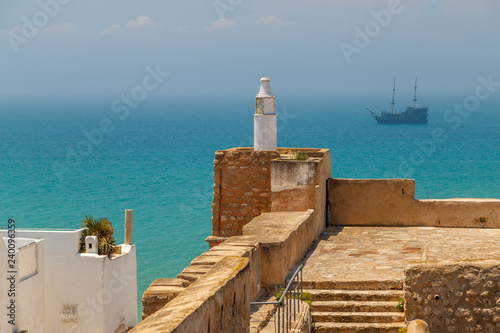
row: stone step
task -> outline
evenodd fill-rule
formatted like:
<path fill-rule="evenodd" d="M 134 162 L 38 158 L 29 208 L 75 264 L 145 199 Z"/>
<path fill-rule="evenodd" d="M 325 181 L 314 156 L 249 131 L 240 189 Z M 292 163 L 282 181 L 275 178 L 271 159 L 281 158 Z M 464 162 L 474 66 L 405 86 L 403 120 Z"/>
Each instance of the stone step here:
<path fill-rule="evenodd" d="M 314 289 L 337 290 L 403 290 L 403 279 L 400 280 L 384 280 L 362 281 L 303 281 L 303 289 Z"/>
<path fill-rule="evenodd" d="M 181 279 L 158 279 L 153 282 L 144 293 L 142 297 L 143 309 L 142 320 L 149 316 L 163 307 L 172 300 L 179 294 L 185 290 L 187 285 L 189 285 L 188 281 Z"/>
<path fill-rule="evenodd" d="M 321 322 L 348 323 L 404 323 L 404 314 L 400 312 L 311 312 L 312 321 L 316 323 Z"/>
<path fill-rule="evenodd" d="M 171 286 L 184 287 L 188 287 L 191 283 L 188 281 L 183 279 L 177 278 L 159 278 L 161 279 L 156 279 L 150 286 L 150 287 L 157 286 Z"/>
<path fill-rule="evenodd" d="M 192 283 L 196 282 L 199 278 L 205 274 L 206 273 L 195 273 L 197 272 L 190 273 L 186 273 L 182 272 L 176 276 L 178 277 L 176 278 L 183 279 L 184 279 Z"/>
<path fill-rule="evenodd" d="M 321 333 L 398 333 L 399 329 L 407 327 L 402 323 L 316 323 L 314 327 L 315 327 L 314 332 Z"/>
<path fill-rule="evenodd" d="M 226 257 L 225 255 L 212 255 L 212 253 L 206 252 L 205 253 L 199 256 L 192 260 L 190 265 L 214 265 Z"/>
<path fill-rule="evenodd" d="M 209 265 L 192 265 L 187 267 L 180 273 L 177 276 L 178 279 L 183 279 L 188 281 L 192 283 L 196 282 L 199 278 L 210 270 L 213 266 Z"/>
<path fill-rule="evenodd" d="M 404 292 L 401 290 L 324 290 L 308 289 L 303 292 L 311 294 L 314 301 L 385 301 L 383 302 L 392 301 L 397 301 L 404 296 Z"/>
<path fill-rule="evenodd" d="M 324 312 L 398 312 L 397 308 L 398 302 L 374 301 L 313 301 L 311 311 Z"/>

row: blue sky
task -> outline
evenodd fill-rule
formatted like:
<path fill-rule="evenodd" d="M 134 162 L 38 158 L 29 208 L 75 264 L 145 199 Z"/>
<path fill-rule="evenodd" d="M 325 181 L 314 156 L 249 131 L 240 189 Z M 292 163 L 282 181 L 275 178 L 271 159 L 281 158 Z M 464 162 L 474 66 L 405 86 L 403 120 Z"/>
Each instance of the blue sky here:
<path fill-rule="evenodd" d="M 500 82 L 500 45 L 498 35 L 500 31 L 500 2 L 496 0 L 391 1 L 383 0 L 190 0 L 176 1 L 144 0 L 140 1 L 118 0 L 99 1 L 91 0 L 0 0 L 0 95 L 88 95 L 121 93 L 139 83 L 147 72 L 144 68 L 158 66 L 170 74 L 156 94 L 184 95 L 227 94 L 238 95 L 256 92 L 259 78 L 264 75 L 271 76 L 274 93 L 304 94 L 351 95 L 386 93 L 391 87 L 393 76 L 398 77 L 398 88 L 410 90 L 415 76 L 419 77 L 421 90 L 434 93 L 472 93 L 478 76 L 491 74 Z M 26 37 L 26 20 L 32 24 L 38 19 L 38 32 Z M 345 56 L 345 45 L 351 46 L 358 51 Z M 51 4 L 50 10 L 43 10 L 40 3 Z M 356 44 L 356 31 L 363 31 L 364 39 L 358 35 Z"/>

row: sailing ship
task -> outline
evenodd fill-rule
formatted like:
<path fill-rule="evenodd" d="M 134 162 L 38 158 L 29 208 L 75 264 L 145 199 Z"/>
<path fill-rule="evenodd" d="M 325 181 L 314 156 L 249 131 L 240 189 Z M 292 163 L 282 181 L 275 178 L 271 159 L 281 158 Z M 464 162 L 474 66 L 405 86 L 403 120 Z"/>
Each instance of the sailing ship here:
<path fill-rule="evenodd" d="M 393 93 L 391 107 L 391 111 L 382 111 L 381 115 L 378 115 L 367 108 L 370 113 L 379 124 L 424 124 L 428 122 L 428 107 L 426 106 L 419 108 L 417 106 L 417 98 L 416 94 L 417 90 L 417 79 L 415 79 L 414 95 L 413 106 L 408 106 L 405 112 L 396 112 L 394 99 L 395 95 L 395 78 L 394 80 Z"/>

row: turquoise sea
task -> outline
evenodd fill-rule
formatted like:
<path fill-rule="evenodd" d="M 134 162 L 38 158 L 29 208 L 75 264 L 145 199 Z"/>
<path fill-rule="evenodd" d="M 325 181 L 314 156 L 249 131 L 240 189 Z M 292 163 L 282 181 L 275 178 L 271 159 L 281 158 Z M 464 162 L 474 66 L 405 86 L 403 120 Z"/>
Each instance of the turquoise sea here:
<path fill-rule="evenodd" d="M 19 228 L 78 228 L 83 216 L 108 217 L 114 224 L 118 243 L 123 241 L 124 209 L 134 209 L 134 239 L 138 255 L 138 291 L 139 313 L 142 293 L 155 278 L 174 277 L 196 256 L 208 249 L 204 239 L 211 233 L 212 165 L 214 152 L 219 149 L 253 145 L 253 116 L 254 95 L 228 98 L 186 97 L 148 98 L 123 119 L 123 114 L 111 111 L 111 104 L 115 97 L 31 98 L 14 97 L 3 100 L 0 113 L 0 225 L 5 227 L 9 218 L 14 218 Z M 444 198 L 465 197 L 500 198 L 500 100 L 498 96 L 482 101 L 478 109 L 468 114 L 444 113 L 455 104 L 461 104 L 466 96 L 428 96 L 425 101 L 430 110 L 429 125 L 377 125 L 364 107 L 378 111 L 388 106 L 387 98 L 354 96 L 278 96 L 278 146 L 330 148 L 332 155 L 332 176 L 340 178 L 380 178 L 403 177 L 416 179 L 416 197 L 421 198 Z M 94 131 L 101 126 L 109 132 L 101 136 Z"/>

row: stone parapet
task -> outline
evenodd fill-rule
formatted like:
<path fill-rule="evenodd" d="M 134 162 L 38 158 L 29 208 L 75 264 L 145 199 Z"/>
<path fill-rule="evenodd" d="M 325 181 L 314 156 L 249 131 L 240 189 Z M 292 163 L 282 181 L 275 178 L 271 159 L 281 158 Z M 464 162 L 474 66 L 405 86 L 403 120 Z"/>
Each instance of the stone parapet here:
<path fill-rule="evenodd" d="M 415 181 L 410 179 L 330 179 L 329 184 L 329 202 L 331 206 L 332 225 L 385 226 L 418 226 L 441 227 L 481 228 L 500 228 L 500 200 L 494 199 L 457 199 L 435 200 L 415 200 Z"/>
<path fill-rule="evenodd" d="M 155 311 L 159 312 L 168 307 L 173 301 L 187 293 L 192 286 L 208 279 L 217 279 L 213 272 L 215 268 L 220 266 L 227 258 L 239 257 L 248 260 L 248 279 L 246 284 L 249 294 L 249 299 L 254 300 L 258 297 L 263 287 L 279 285 L 284 281 L 286 276 L 304 255 L 316 238 L 317 224 L 322 225 L 325 221 L 316 215 L 314 209 L 303 212 L 285 212 L 265 213 L 254 219 L 243 228 L 243 235 L 230 237 L 221 244 L 212 248 L 198 257 L 193 259 L 190 265 L 179 274 L 175 280 L 160 279 L 154 282 L 144 294 L 143 299 L 144 310 L 143 317 L 153 321 L 161 317 L 152 317 L 151 313 Z M 177 286 L 180 277 L 186 283 L 181 287 Z M 248 302 L 237 306 L 250 306 Z M 185 284 L 189 284 L 189 288 L 184 288 Z M 165 307 L 160 310 L 162 302 Z"/>
<path fill-rule="evenodd" d="M 189 286 L 190 282 L 185 280 L 179 279 L 158 279 L 153 282 L 145 292 L 142 297 L 143 309 L 142 319 L 144 320 L 147 317 L 160 309 L 172 300 Z"/>
<path fill-rule="evenodd" d="M 228 237 L 242 234 L 243 226 L 260 214 L 272 211 L 305 211 L 312 208 L 325 216 L 326 202 L 326 182 L 330 175 L 330 151 L 326 149 L 302 148 L 278 148 L 278 151 L 255 151 L 251 148 L 233 148 L 226 150 L 216 151 L 214 162 L 214 190 L 212 210 L 212 234 L 206 240 L 211 248 L 225 241 Z M 301 161 L 294 159 L 298 153 L 305 153 L 308 159 Z"/>
<path fill-rule="evenodd" d="M 234 148 L 216 152 L 214 162 L 214 192 L 212 210 L 212 236 L 219 237 L 228 237 L 241 234 L 244 225 L 263 212 L 271 212 L 271 168 L 270 161 L 280 157 L 279 152 L 265 151 L 254 152 L 253 148 Z M 217 243 L 214 239 L 213 244 Z"/>
<path fill-rule="evenodd" d="M 211 332 L 249 332 L 250 316 L 249 304 L 250 300 L 250 269 L 248 259 L 234 256 L 226 256 L 216 264 L 205 275 L 187 288 L 165 306 L 147 318 L 129 332 L 135 333 L 140 332 L 170 332 L 174 333 Z"/>
<path fill-rule="evenodd" d="M 241 258 L 247 260 L 248 278 L 245 285 L 250 300 L 255 300 L 260 294 L 262 288 L 282 284 L 287 275 L 303 256 L 326 224 L 326 202 L 327 180 L 330 175 L 330 154 L 328 149 L 300 149 L 278 148 L 278 152 L 263 151 L 257 153 L 251 148 L 233 148 L 215 153 L 214 169 L 213 232 L 207 239 L 211 249 L 196 258 L 176 277 L 186 282 L 189 286 L 164 285 L 166 281 L 156 280 L 145 293 L 143 299 L 145 321 L 137 328 L 145 331 L 154 327 L 166 327 L 162 322 L 173 319 L 167 309 L 175 309 L 178 299 L 186 300 L 186 296 L 194 286 L 205 284 L 208 278 L 214 285 L 217 279 L 223 279 L 222 275 L 218 277 L 212 272 L 229 258 Z M 217 307 L 211 309 L 209 314 L 205 305 L 207 301 L 192 305 L 193 312 L 184 312 L 184 322 L 200 321 L 197 325 L 212 325 L 212 318 L 220 316 Z M 250 304 L 240 300 L 232 303 L 234 307 L 250 308 Z M 307 153 L 307 159 L 298 161 L 294 159 L 298 153 Z M 194 310 L 196 306 L 206 310 Z M 242 330 L 228 330 L 232 331 L 245 332 Z M 293 181 L 296 176 L 300 181 Z M 277 202 L 273 206 L 273 198 Z"/>
<path fill-rule="evenodd" d="M 250 223 L 245 226 L 243 231 L 244 237 L 250 235 L 259 241 L 260 247 L 260 254 L 261 286 L 277 285 L 283 282 L 290 271 L 299 261 L 317 237 L 315 225 L 315 213 L 312 209 L 305 212 L 287 212 L 265 213 L 256 218 Z M 239 237 L 233 237 L 228 241 L 233 241 Z"/>

